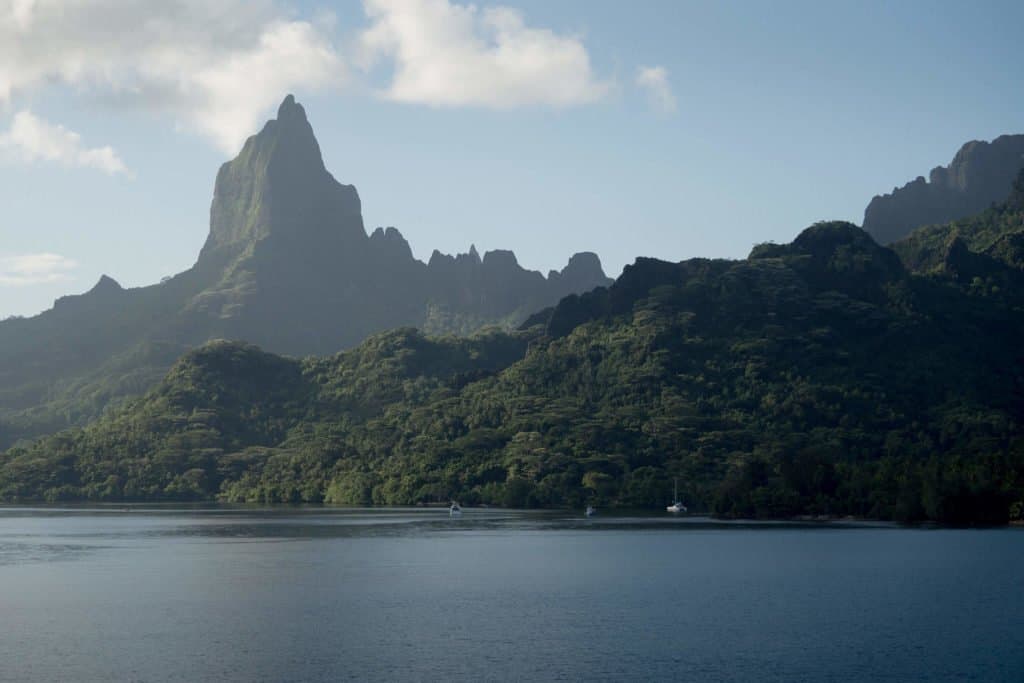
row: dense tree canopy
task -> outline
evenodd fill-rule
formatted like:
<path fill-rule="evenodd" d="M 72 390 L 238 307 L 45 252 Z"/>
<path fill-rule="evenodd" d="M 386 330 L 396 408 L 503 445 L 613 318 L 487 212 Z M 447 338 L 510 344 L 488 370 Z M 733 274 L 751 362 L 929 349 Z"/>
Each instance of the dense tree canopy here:
<path fill-rule="evenodd" d="M 155 390 L 84 429 L 65 432 L 0 456 L 0 497 L 6 500 L 204 500 L 402 504 L 459 501 L 517 506 L 583 506 L 661 507 L 669 502 L 675 477 L 690 508 L 729 516 L 854 515 L 890 519 L 997 523 L 1019 514 L 1024 498 L 1024 374 L 1019 290 L 1003 291 L 999 298 L 944 275 L 908 273 L 898 256 L 849 223 L 823 223 L 808 228 L 791 245 L 760 244 L 745 261 L 696 260 L 675 264 L 640 258 L 613 286 L 566 298 L 513 333 L 491 331 L 469 338 L 430 338 L 410 328 L 387 332 L 334 357 L 294 360 L 228 341 L 212 343 L 182 358 Z"/>

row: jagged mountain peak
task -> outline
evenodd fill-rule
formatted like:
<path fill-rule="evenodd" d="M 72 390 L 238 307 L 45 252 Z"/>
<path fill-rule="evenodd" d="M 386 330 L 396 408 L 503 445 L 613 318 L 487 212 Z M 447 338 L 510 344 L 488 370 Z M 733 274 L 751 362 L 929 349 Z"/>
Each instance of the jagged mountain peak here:
<path fill-rule="evenodd" d="M 211 211 L 209 236 L 200 259 L 212 258 L 214 254 L 237 254 L 255 242 L 268 238 L 276 232 L 296 246 L 306 245 L 318 251 L 327 243 L 366 241 L 358 193 L 353 186 L 339 184 L 327 170 L 312 127 L 301 104 L 289 94 L 279 107 L 277 118 L 268 121 L 259 133 L 249 138 L 236 158 L 222 165 L 217 176 Z"/>
<path fill-rule="evenodd" d="M 982 211 L 994 203 L 1003 202 L 1010 191 L 1013 179 L 1024 165 L 1024 135 L 1002 135 L 990 142 L 974 140 L 966 143 L 958 151 L 948 166 L 940 166 L 931 170 L 927 180 L 921 176 L 888 194 L 875 196 L 865 209 L 863 228 L 882 244 L 888 244 L 902 239 L 920 226 L 945 223 L 967 217 Z"/>
<path fill-rule="evenodd" d="M 283 100 L 278 109 L 277 118 L 278 121 L 296 119 L 306 120 L 306 115 L 303 106 L 296 101 L 293 94 L 288 94 Z"/>
<path fill-rule="evenodd" d="M 283 172 L 310 167 L 326 172 L 320 147 L 303 106 L 295 100 L 293 95 L 288 95 L 279 106 L 276 119 L 268 121 L 261 133 L 249 139 L 256 145 L 265 142 L 271 155 L 271 161 Z"/>
<path fill-rule="evenodd" d="M 90 291 L 89 289 L 89 293 L 95 293 L 107 291 L 113 291 L 118 292 L 123 291 L 123 287 L 114 279 L 104 273 Z"/>
<path fill-rule="evenodd" d="M 378 253 L 398 258 L 403 264 L 414 262 L 414 258 L 409 244 L 400 231 L 393 227 L 382 228 L 378 226 L 370 236 L 369 241 L 370 247 Z"/>
<path fill-rule="evenodd" d="M 84 306 L 89 307 L 115 305 L 116 302 L 125 291 L 119 283 L 107 275 L 102 275 L 94 286 L 83 294 L 62 296 L 55 301 L 55 308 L 64 310 Z"/>
<path fill-rule="evenodd" d="M 308 119 L 304 107 L 296 101 L 293 95 L 288 95 L 282 102 L 278 109 L 276 118 L 268 120 L 260 132 L 248 138 L 238 156 L 230 164 L 265 166 L 269 170 L 284 172 L 298 170 L 302 171 L 315 170 L 326 172 L 320 147 L 311 124 Z"/>
<path fill-rule="evenodd" d="M 546 279 L 538 272 L 521 268 L 512 252 L 496 251 L 483 255 L 474 247 L 453 257 L 435 251 L 427 265 L 415 258 L 407 240 L 393 227 L 377 229 L 368 237 L 363 224 L 360 199 L 354 186 L 340 184 L 328 171 L 306 110 L 290 95 L 258 133 L 248 139 L 237 156 L 220 167 L 211 204 L 209 236 L 193 268 L 152 286 L 124 289 L 105 276 L 87 293 L 59 299 L 52 310 L 25 321 L 0 322 L 0 385 L 9 389 L 0 393 L 0 447 L 21 436 L 58 428 L 98 415 L 104 406 L 91 398 L 85 411 L 72 418 L 67 411 L 48 413 L 46 405 L 63 406 L 71 393 L 53 399 L 52 386 L 90 386 L 79 382 L 107 376 L 132 377 L 111 390 L 110 399 L 145 390 L 186 349 L 219 338 L 255 343 L 267 350 L 295 355 L 328 354 L 354 346 L 371 334 L 404 326 L 416 326 L 433 333 L 469 334 L 489 325 L 514 326 L 534 311 L 553 305 L 565 294 L 585 291 L 609 282 L 599 270 L 584 268 L 584 277 Z M 39 419 L 5 436 L 1 425 L 7 416 L 26 410 L 38 410 Z"/>

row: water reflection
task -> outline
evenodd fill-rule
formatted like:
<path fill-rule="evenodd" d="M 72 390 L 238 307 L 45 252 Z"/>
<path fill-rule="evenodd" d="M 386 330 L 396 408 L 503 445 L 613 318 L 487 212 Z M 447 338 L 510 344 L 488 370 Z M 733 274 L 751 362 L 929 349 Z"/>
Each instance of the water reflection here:
<path fill-rule="evenodd" d="M 851 522 L 785 522 L 729 521 L 700 516 L 681 516 L 626 512 L 588 517 L 575 511 L 534 511 L 495 509 L 466 509 L 461 517 L 451 518 L 445 508 L 369 508 L 186 506 L 135 506 L 130 508 L 110 507 L 0 507 L 0 540 L 43 537 L 58 533 L 61 537 L 85 539 L 185 537 L 189 538 L 296 539 L 415 536 L 466 532 L 575 531 L 627 531 L 667 530 L 690 531 L 736 529 L 790 529 L 888 527 L 892 525 Z"/>
<path fill-rule="evenodd" d="M 1024 667 L 1024 637 L 1018 628 L 1024 608 L 1018 568 L 1024 564 L 1021 530 L 919 530 L 859 524 L 729 522 L 649 513 L 584 515 L 582 511 L 526 511 L 469 508 L 456 520 L 445 509 L 203 506 L 66 507 L 0 508 L 0 611 L 6 623 L 0 638 L 0 680 L 293 681 L 382 680 L 834 680 L 1017 680 Z"/>
<path fill-rule="evenodd" d="M 723 521 L 701 516 L 658 515 L 645 512 L 602 513 L 589 518 L 579 511 L 531 511 L 490 508 L 466 509 L 461 517 L 451 518 L 445 508 L 342 508 L 281 506 L 277 507 L 235 506 L 140 505 L 136 506 L 72 506 L 0 507 L 0 564 L 73 560 L 103 548 L 161 539 L 203 542 L 292 541 L 335 539 L 425 537 L 467 534 L 511 534 L 527 532 L 629 532 L 664 531 L 697 532 L 715 530 L 861 528 L 867 525 L 855 523 Z"/>
<path fill-rule="evenodd" d="M 9 540 L 0 540 L 0 566 L 10 565 L 31 562 L 46 562 L 65 561 L 78 559 L 89 553 L 100 549 L 102 547 L 93 545 L 16 542 Z"/>

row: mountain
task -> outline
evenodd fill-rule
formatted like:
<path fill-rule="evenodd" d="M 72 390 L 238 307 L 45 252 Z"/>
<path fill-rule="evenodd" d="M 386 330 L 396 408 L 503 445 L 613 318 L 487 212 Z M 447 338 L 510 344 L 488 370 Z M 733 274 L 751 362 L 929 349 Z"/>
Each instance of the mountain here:
<path fill-rule="evenodd" d="M 286 359 L 243 343 L 213 342 L 186 354 L 150 393 L 81 430 L 69 431 L 0 455 L 0 500 L 207 500 L 384 504 L 437 503 L 455 497 L 466 504 L 664 507 L 677 476 L 689 507 L 729 516 L 855 515 L 888 519 L 992 523 L 1020 516 L 1024 501 L 1024 315 L 1008 315 L 1004 301 L 946 278 L 910 273 L 893 252 L 850 223 L 821 223 L 804 230 L 791 244 L 763 244 L 741 261 L 697 259 L 676 263 L 640 258 L 610 287 L 568 296 L 515 331 L 490 331 L 467 338 L 432 338 L 408 327 L 373 336 L 352 350 L 324 358 Z"/>
<path fill-rule="evenodd" d="M 1020 295 L 1024 288 L 1024 169 L 1021 169 L 1006 200 L 976 215 L 949 223 L 922 227 L 892 245 L 906 267 L 916 273 L 953 281 L 963 288 L 985 294 L 988 298 L 1001 300 L 1018 313 L 1024 300 Z"/>
<path fill-rule="evenodd" d="M 875 196 L 865 210 L 863 228 L 881 244 L 887 244 L 903 238 L 920 226 L 947 223 L 976 214 L 1005 199 L 1015 176 L 1024 165 L 1024 135 L 1003 135 L 990 142 L 972 141 L 962 146 L 948 167 L 935 167 L 929 174 L 929 180 L 920 177 L 887 195 Z"/>
<path fill-rule="evenodd" d="M 243 340 L 275 352 L 297 356 L 332 353 L 356 345 L 371 334 L 401 326 L 419 326 L 436 333 L 468 333 L 492 324 L 512 329 L 535 311 L 553 304 L 567 294 L 611 284 L 594 253 L 577 253 L 563 270 L 545 275 L 522 268 L 511 251 L 490 251 L 480 257 L 475 248 L 454 257 L 435 252 L 427 264 L 415 259 L 406 240 L 394 227 L 365 233 L 357 189 L 338 182 L 327 170 L 304 108 L 289 94 L 272 120 L 246 142 L 238 156 L 218 170 L 211 209 L 209 235 L 193 267 L 162 283 L 126 290 L 106 275 L 86 294 L 60 298 L 50 310 L 32 318 L 0 321 L 0 448 L 14 440 L 89 421 L 127 396 L 141 393 L 161 378 L 183 352 L 212 339 Z"/>

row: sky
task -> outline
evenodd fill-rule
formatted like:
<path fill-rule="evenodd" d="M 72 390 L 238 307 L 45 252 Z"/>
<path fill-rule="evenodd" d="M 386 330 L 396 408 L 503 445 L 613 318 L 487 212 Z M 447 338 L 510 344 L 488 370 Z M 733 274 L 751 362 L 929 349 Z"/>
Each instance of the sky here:
<path fill-rule="evenodd" d="M 291 92 L 304 104 L 332 174 L 359 189 L 366 227 L 395 226 L 408 239 L 417 257 L 426 260 L 435 248 L 447 253 L 512 248 L 525 268 L 560 269 L 575 251 L 595 251 L 613 277 L 640 255 L 675 261 L 698 256 L 741 258 L 759 241 L 787 242 L 816 220 L 842 219 L 860 223 L 868 200 L 950 161 L 963 142 L 1024 131 L 1023 2 L 888 2 L 617 0 L 338 0 L 334 2 L 259 0 L 0 0 L 0 317 L 37 314 L 65 294 L 82 293 L 106 273 L 126 287 L 148 285 L 191 266 L 206 238 L 215 173 Z"/>

